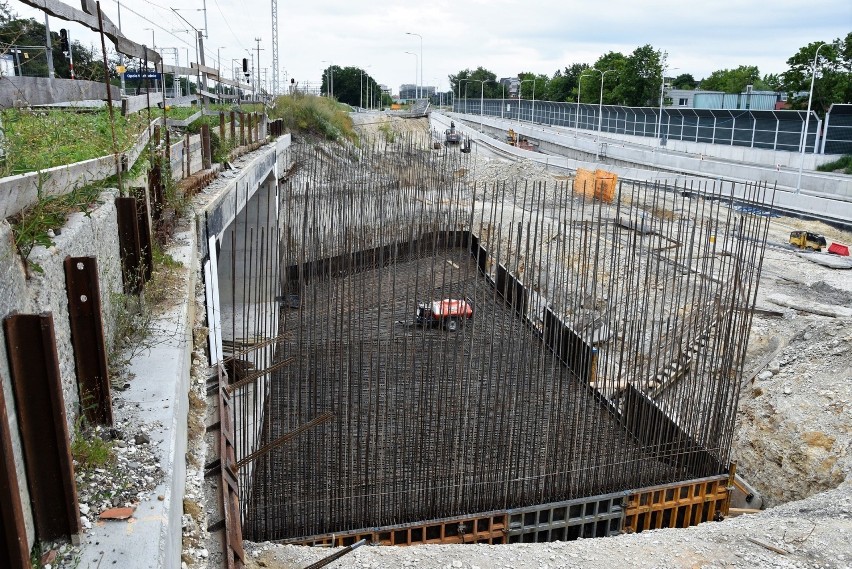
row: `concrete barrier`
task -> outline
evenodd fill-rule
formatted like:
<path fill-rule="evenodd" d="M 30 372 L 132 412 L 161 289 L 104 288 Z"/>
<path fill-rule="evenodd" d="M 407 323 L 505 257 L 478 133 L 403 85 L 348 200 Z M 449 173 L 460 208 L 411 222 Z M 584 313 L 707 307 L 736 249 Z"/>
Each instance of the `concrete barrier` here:
<path fill-rule="evenodd" d="M 459 129 L 472 139 L 507 156 L 529 159 L 574 173 L 578 168 L 610 170 L 625 180 L 663 183 L 671 185 L 700 187 L 709 182 L 735 182 L 739 184 L 765 182 L 769 188 L 777 187 L 765 195 L 766 205 L 771 205 L 786 212 L 814 217 L 845 225 L 852 224 L 852 180 L 839 180 L 835 177 L 811 173 L 803 177 L 803 187 L 807 187 L 804 181 L 822 180 L 827 191 L 821 192 L 809 189 L 799 193 L 771 178 L 771 172 L 757 166 L 704 160 L 700 157 L 661 154 L 649 149 L 621 148 L 607 144 L 603 154 L 597 141 L 584 137 L 574 138 L 548 132 L 548 127 L 521 125 L 500 119 L 482 118 L 483 132 L 478 131 L 480 117 L 455 114 L 451 116 Z M 507 131 L 509 127 L 532 139 L 540 140 L 543 149 L 556 153 L 561 152 L 583 154 L 590 157 L 600 154 L 603 160 L 577 159 L 543 154 L 520 149 L 494 138 L 488 134 L 487 129 L 496 134 Z M 429 119 L 439 125 L 438 130 L 448 127 L 451 117 L 433 112 Z"/>

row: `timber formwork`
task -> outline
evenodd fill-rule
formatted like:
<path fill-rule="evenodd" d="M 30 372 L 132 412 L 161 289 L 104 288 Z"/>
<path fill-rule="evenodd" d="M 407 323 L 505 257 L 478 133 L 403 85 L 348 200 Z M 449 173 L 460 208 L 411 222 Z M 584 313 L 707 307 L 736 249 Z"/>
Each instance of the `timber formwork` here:
<path fill-rule="evenodd" d="M 664 528 L 687 527 L 718 519 L 728 514 L 729 501 L 728 474 L 581 499 L 448 519 L 298 538 L 280 541 L 296 545 L 338 547 L 351 545 L 363 539 L 372 545 L 397 546 L 435 544 L 472 544 L 541 543 L 611 536 Z"/>

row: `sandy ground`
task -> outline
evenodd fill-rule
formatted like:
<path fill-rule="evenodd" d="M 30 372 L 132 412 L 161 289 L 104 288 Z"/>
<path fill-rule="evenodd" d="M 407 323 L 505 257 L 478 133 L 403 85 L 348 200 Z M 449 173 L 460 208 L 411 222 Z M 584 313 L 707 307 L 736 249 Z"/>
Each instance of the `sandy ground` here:
<path fill-rule="evenodd" d="M 780 217 L 771 223 L 756 306 L 766 312 L 755 315 L 748 351 L 733 452 L 740 473 L 761 493 L 767 511 L 682 530 L 662 530 L 601 540 L 498 546 L 421 546 L 405 548 L 363 547 L 329 566 L 343 568 L 418 567 L 429 568 L 467 568 L 648 567 L 852 567 L 852 462 L 850 423 L 852 395 L 852 270 L 831 269 L 818 265 L 785 244 L 791 229 L 806 229 L 824 234 L 828 240 L 852 245 L 852 234 L 815 222 Z M 303 567 L 330 554 L 333 550 L 247 543 L 251 567 Z M 491 180 L 525 177 L 556 183 L 565 179 L 545 171 L 539 165 L 510 162 L 484 154 L 475 157 L 472 179 Z M 355 116 L 355 121 L 371 134 L 425 132 L 425 121 L 365 114 Z"/>

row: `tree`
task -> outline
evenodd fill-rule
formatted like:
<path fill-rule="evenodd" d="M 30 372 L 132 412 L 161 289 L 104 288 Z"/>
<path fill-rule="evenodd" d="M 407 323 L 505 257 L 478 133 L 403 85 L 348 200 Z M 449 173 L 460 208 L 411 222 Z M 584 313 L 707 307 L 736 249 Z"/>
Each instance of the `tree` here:
<path fill-rule="evenodd" d="M 380 88 L 374 79 L 362 68 L 350 66 L 344 67 L 334 65 L 328 67 L 324 70 L 321 85 L 321 91 L 324 95 L 329 93 L 329 78 L 333 88 L 333 96 L 339 101 L 353 106 L 368 105 L 368 95 L 372 93 L 375 101 L 379 99 Z"/>
<path fill-rule="evenodd" d="M 557 70 L 547 84 L 544 94 L 541 98 L 545 100 L 564 102 L 576 100 L 578 80 L 583 71 L 589 69 L 589 65 L 576 63 L 561 70 Z"/>
<path fill-rule="evenodd" d="M 4 1 L 0 1 L 0 24 L 4 24 L 10 20 L 14 19 L 15 15 L 14 14 L 9 7 L 8 2 Z"/>
<path fill-rule="evenodd" d="M 726 93 L 741 93 L 745 91 L 747 85 L 752 85 L 759 89 L 767 86 L 761 82 L 758 66 L 745 66 L 741 65 L 735 69 L 724 69 L 715 71 L 709 76 L 701 81 L 701 87 L 703 90 L 716 91 L 722 91 Z"/>
<path fill-rule="evenodd" d="M 693 90 L 697 87 L 698 83 L 691 74 L 687 73 L 678 76 L 671 81 L 671 86 L 675 89 Z"/>
<path fill-rule="evenodd" d="M 520 82 L 520 90 L 519 97 L 523 99 L 532 99 L 534 94 L 536 99 L 544 100 L 543 96 L 547 91 L 550 78 L 543 74 L 536 74 L 529 72 L 522 72 L 517 75 Z"/>
<path fill-rule="evenodd" d="M 624 55 L 618 52 L 609 52 L 598 58 L 593 67 L 585 70 L 580 76 L 582 80 L 579 86 L 579 91 L 581 102 L 598 104 L 600 98 L 602 73 L 608 72 L 605 79 L 603 103 L 612 104 L 618 100 L 613 96 L 612 86 L 617 84 L 624 72 L 627 59 Z"/>
<path fill-rule="evenodd" d="M 12 18 L 5 20 L 0 16 L 0 43 L 10 46 L 41 46 L 45 44 L 45 25 L 33 19 L 22 19 Z M 102 54 L 88 49 L 77 41 L 72 41 L 71 48 L 73 55 L 75 74 L 79 79 L 102 81 L 104 76 Z M 34 48 L 15 48 L 22 50 L 16 55 L 20 64 L 20 72 L 27 76 L 48 77 L 47 62 L 44 49 Z M 70 65 L 60 46 L 59 33 L 51 31 L 51 47 L 56 77 L 63 78 L 70 78 Z M 5 15 L 0 4 L 0 15 Z"/>
<path fill-rule="evenodd" d="M 464 69 L 453 75 L 448 76 L 451 88 L 455 95 L 461 98 L 465 98 L 465 93 L 469 97 L 479 96 L 481 92 L 485 98 L 500 98 L 503 90 L 501 86 L 496 80 L 496 75 L 492 72 L 480 66 L 475 71 L 471 72 L 470 69 Z M 480 81 L 484 81 L 484 86 L 480 87 Z"/>
<path fill-rule="evenodd" d="M 615 84 L 608 98 L 606 84 L 603 92 L 605 101 L 611 104 L 617 103 L 629 106 L 652 106 L 658 103 L 663 71 L 663 54 L 647 44 L 637 48 L 625 59 L 620 71 L 617 75 L 617 80 L 606 78 Z"/>
<path fill-rule="evenodd" d="M 777 92 L 783 91 L 783 84 L 781 76 L 777 74 L 767 74 L 763 76 L 762 83 L 770 90 Z"/>
<path fill-rule="evenodd" d="M 832 103 L 852 101 L 852 31 L 843 38 L 838 38 L 819 50 L 820 42 L 813 42 L 802 48 L 794 55 L 787 60 L 788 70 L 781 75 L 782 87 L 788 92 L 790 105 L 794 108 L 806 109 L 814 60 L 818 48 L 819 52 L 814 79 L 814 86 L 812 107 L 821 117 L 828 111 Z"/>

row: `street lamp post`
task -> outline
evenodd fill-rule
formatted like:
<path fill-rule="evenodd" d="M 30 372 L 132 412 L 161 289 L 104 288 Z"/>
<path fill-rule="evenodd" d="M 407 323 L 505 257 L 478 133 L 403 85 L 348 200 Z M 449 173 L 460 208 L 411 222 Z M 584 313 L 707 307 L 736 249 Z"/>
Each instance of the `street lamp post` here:
<path fill-rule="evenodd" d="M 221 95 L 221 55 L 220 50 L 228 46 L 218 46 L 217 49 L 217 93 Z M 222 102 L 220 98 L 220 103 Z"/>
<path fill-rule="evenodd" d="M 598 129 L 598 137 L 600 138 L 601 134 L 602 118 L 602 102 L 604 79 L 605 75 L 610 72 L 614 72 L 617 70 L 612 69 L 601 72 L 601 83 L 599 104 Z"/>
<path fill-rule="evenodd" d="M 422 97 L 423 77 L 423 64 L 422 66 L 423 60 L 423 39 L 421 35 L 416 33 L 406 32 L 406 35 L 411 35 L 418 36 L 420 40 L 420 83 L 419 81 L 421 91 L 419 96 Z"/>
<path fill-rule="evenodd" d="M 602 100 L 604 80 L 605 75 L 610 72 L 615 72 L 616 70 L 612 69 L 604 71 L 594 68 L 590 68 L 589 71 L 594 71 L 601 74 L 601 82 L 599 103 L 598 118 L 598 137 L 602 136 L 601 135 L 602 117 Z M 578 88 L 578 103 L 579 101 L 579 86 Z"/>
<path fill-rule="evenodd" d="M 529 79 L 521 80 L 519 84 L 518 90 L 519 94 L 518 117 L 518 121 L 520 124 L 520 110 L 521 92 L 522 84 L 526 82 L 533 82 L 533 95 L 532 100 L 531 121 L 531 125 L 534 121 L 534 114 L 535 92 L 535 85 L 536 79 Z"/>
<path fill-rule="evenodd" d="M 657 127 L 657 132 L 656 136 L 662 141 L 662 116 L 664 104 L 665 73 L 668 67 L 664 67 L 662 71 L 661 85 L 660 96 L 660 104 Z M 680 68 L 671 68 L 671 70 L 676 70 Z"/>
<path fill-rule="evenodd" d="M 199 44 L 202 33 L 196 28 L 178 12 L 178 9 L 172 8 L 170 9 L 196 32 L 195 41 L 196 60 L 200 65 L 199 52 Z M 200 67 L 196 67 L 197 71 L 197 90 L 199 97 L 199 102 L 202 114 L 204 110 L 204 96 L 200 93 L 202 85 Z"/>
<path fill-rule="evenodd" d="M 580 104 L 581 96 L 580 98 L 581 90 L 581 82 L 582 78 L 588 76 L 592 75 L 582 74 L 578 78 L 578 88 L 577 109 L 577 113 L 575 119 L 575 133 L 578 133 L 578 126 L 579 118 Z"/>
<path fill-rule="evenodd" d="M 327 78 L 327 95 L 329 98 L 333 98 L 333 64 L 331 61 L 323 60 L 320 62 L 329 64 L 328 72 L 326 76 Z"/>
<path fill-rule="evenodd" d="M 419 56 L 413 52 L 407 51 L 404 53 L 412 55 L 415 57 L 415 98 L 419 98 L 418 88 L 417 84 L 418 78 L 419 60 Z"/>
<path fill-rule="evenodd" d="M 494 81 L 492 80 L 481 80 L 467 79 L 463 79 L 460 81 L 475 82 L 480 82 L 481 86 L 480 112 L 480 132 L 482 132 L 483 126 L 484 99 L 484 83 Z M 466 89 L 465 94 L 466 96 Z"/>
<path fill-rule="evenodd" d="M 154 28 L 144 28 L 144 30 L 153 32 L 152 33 L 152 51 L 156 51 L 155 36 L 155 32 Z M 155 92 L 159 92 L 157 80 L 155 75 L 154 82 Z M 155 66 L 155 73 L 156 75 L 156 64 Z"/>
<path fill-rule="evenodd" d="M 806 118 L 803 135 L 801 142 L 801 156 L 797 179 L 796 190 L 796 194 L 800 193 L 803 168 L 805 153 L 806 149 L 810 114 L 811 110 L 812 97 L 814 86 L 818 54 L 820 49 L 824 46 L 829 44 L 823 43 L 817 47 L 812 68 L 812 77 L 810 85 Z"/>

